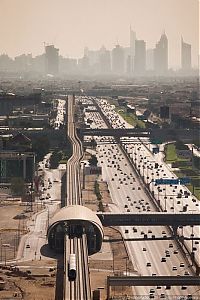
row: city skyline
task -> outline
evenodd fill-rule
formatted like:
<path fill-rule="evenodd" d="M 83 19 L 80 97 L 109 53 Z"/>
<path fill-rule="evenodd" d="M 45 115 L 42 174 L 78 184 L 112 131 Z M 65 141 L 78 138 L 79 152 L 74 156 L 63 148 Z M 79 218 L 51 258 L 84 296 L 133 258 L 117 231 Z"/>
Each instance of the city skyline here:
<path fill-rule="evenodd" d="M 162 76 L 166 76 L 174 71 L 178 71 L 182 75 L 194 74 L 196 68 L 192 68 L 191 61 L 191 45 L 185 42 L 181 35 L 181 51 L 180 56 L 181 60 L 181 64 L 177 70 L 169 67 L 168 61 L 169 55 L 168 38 L 165 32 L 163 32 L 154 48 L 146 49 L 146 41 L 137 39 L 136 34 L 130 27 L 130 43 L 129 47 L 123 47 L 118 44 L 111 50 L 107 50 L 104 46 L 97 50 L 92 50 L 85 46 L 83 55 L 80 59 L 66 58 L 59 54 L 60 49 L 55 47 L 53 44 L 51 45 L 44 44 L 45 48 L 45 52 L 40 55 L 33 57 L 32 54 L 22 54 L 12 59 L 5 55 L 0 55 L 0 70 L 7 72 L 39 72 L 47 75 L 72 74 L 114 75 L 137 76 L 151 75 Z"/>
<path fill-rule="evenodd" d="M 192 45 L 192 65 L 197 66 L 199 48 L 198 44 L 199 32 L 198 24 L 199 4 L 198 0 L 180 0 L 174 1 L 170 0 L 164 1 L 156 0 L 146 1 L 148 0 L 118 1 L 109 0 L 109 2 L 96 0 L 95 1 L 87 0 L 83 3 L 79 0 L 73 1 L 60 1 L 49 0 L 47 5 L 47 0 L 39 1 L 32 1 L 16 0 L 15 2 L 8 0 L 1 0 L 0 5 L 1 10 L 0 15 L 0 33 L 1 39 L 0 54 L 7 53 L 10 57 L 14 57 L 23 53 L 33 53 L 34 56 L 44 53 L 44 42 L 55 45 L 60 50 L 60 54 L 66 57 L 70 57 L 79 58 L 83 56 L 83 50 L 86 45 L 90 49 L 100 49 L 103 44 L 109 50 L 113 49 L 117 42 L 124 47 L 129 46 L 129 27 L 131 25 L 136 34 L 137 39 L 146 41 L 146 49 L 154 48 L 160 37 L 161 33 L 165 30 L 169 41 L 169 67 L 178 67 L 181 63 L 180 55 L 181 47 L 179 40 L 182 35 L 185 41 Z M 184 22 L 187 18 L 188 22 Z"/>

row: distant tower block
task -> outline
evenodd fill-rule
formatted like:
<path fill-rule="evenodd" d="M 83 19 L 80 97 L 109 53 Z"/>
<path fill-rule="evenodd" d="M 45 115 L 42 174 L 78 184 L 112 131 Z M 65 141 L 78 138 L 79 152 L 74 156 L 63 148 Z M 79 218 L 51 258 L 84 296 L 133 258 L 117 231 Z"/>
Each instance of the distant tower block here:
<path fill-rule="evenodd" d="M 46 74 L 57 75 L 59 71 L 59 49 L 55 48 L 54 45 L 47 45 L 49 46 L 45 46 L 45 60 Z"/>

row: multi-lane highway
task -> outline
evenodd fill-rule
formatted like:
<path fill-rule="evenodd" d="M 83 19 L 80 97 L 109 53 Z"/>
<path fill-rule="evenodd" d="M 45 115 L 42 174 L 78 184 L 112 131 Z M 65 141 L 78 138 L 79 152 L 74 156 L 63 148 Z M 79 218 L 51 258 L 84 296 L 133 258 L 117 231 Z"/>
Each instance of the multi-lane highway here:
<path fill-rule="evenodd" d="M 133 237 L 140 236 L 145 238 L 140 242 L 127 242 L 127 246 L 130 258 L 139 275 L 193 275 L 194 271 L 189 262 L 177 243 L 173 241 L 168 241 L 163 239 L 170 234 L 169 228 L 165 227 L 121 227 L 124 237 Z M 97 149 L 97 155 L 99 163 L 102 167 L 102 176 L 103 180 L 107 181 L 111 197 L 116 206 L 111 206 L 118 212 L 144 212 L 155 211 L 155 206 L 148 195 L 145 191 L 143 182 L 138 176 L 138 174 L 130 164 L 120 146 L 116 144 L 108 144 L 108 139 L 95 137 L 98 144 Z M 181 287 L 171 287 L 171 289 L 166 289 L 166 287 L 156 286 L 158 287 L 135 287 L 133 292 L 137 295 L 150 295 L 152 299 L 155 295 L 163 298 L 167 295 L 199 295 L 198 288 L 185 286 Z M 128 151 L 136 161 L 137 168 L 139 169 L 140 160 L 149 159 L 149 164 L 155 165 L 155 158 L 147 148 L 144 142 L 138 139 L 126 146 Z M 122 128 L 131 127 L 119 115 L 115 113 L 114 108 L 108 104 L 106 100 L 95 99 L 105 115 L 114 129 L 121 126 Z M 91 125 L 92 128 L 107 128 L 99 113 L 95 112 L 86 113 L 85 116 L 93 121 Z M 171 178 L 172 175 L 162 160 L 162 166 L 160 166 L 159 175 L 165 176 Z M 194 208 L 198 211 L 198 206 L 194 205 L 192 200 L 188 202 L 188 209 Z M 164 237 L 161 241 L 145 240 L 149 237 Z M 166 206 L 167 211 L 177 211 L 175 206 L 172 210 L 168 200 Z M 149 180 L 147 173 L 150 169 L 142 169 L 140 173 L 144 173 L 144 177 Z M 154 168 L 153 167 L 150 174 L 155 176 L 153 173 Z M 157 188 L 151 183 L 152 188 Z M 113 143 L 113 137 L 109 140 Z M 161 205 L 166 204 L 162 200 Z M 163 198 L 166 201 L 165 195 L 165 191 Z M 190 229 L 185 229 L 184 232 L 188 230 L 190 233 Z M 166 190 L 168 196 L 170 192 Z"/>
<path fill-rule="evenodd" d="M 122 139 L 125 141 L 123 143 L 127 152 L 131 157 L 140 173 L 144 178 L 145 183 L 149 186 L 150 190 L 153 191 L 157 200 L 160 204 L 160 206 L 163 211 L 176 212 L 180 212 L 185 210 L 186 208 L 188 212 L 199 212 L 199 202 L 190 192 L 185 186 L 179 185 L 156 185 L 154 180 L 160 178 L 177 178 L 176 176 L 163 161 L 163 156 L 159 154 L 155 155 L 152 153 L 152 149 L 156 145 L 151 145 L 147 139 L 139 139 L 134 138 L 130 139 Z M 105 101 L 101 101 L 100 106 L 101 104 L 102 109 L 110 121 L 112 126 L 115 128 L 121 127 L 125 128 L 130 127 L 114 110 L 114 108 Z M 195 261 L 199 266 L 200 262 L 200 249 L 198 241 L 194 242 L 185 241 L 184 245 L 185 245 L 188 251 L 194 253 Z M 187 237 L 199 236 L 199 227 L 188 227 L 182 230 L 181 229 L 181 234 Z M 158 167 L 159 168 L 155 169 L 155 163 L 158 163 Z"/>

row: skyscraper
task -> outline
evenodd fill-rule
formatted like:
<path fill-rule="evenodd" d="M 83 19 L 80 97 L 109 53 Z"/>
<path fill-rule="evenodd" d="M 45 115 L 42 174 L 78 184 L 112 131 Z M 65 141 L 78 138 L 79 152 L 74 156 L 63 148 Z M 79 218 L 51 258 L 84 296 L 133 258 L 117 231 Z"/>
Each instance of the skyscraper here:
<path fill-rule="evenodd" d="M 153 71 L 154 67 L 154 49 L 147 49 L 146 52 L 146 70 L 151 71 Z"/>
<path fill-rule="evenodd" d="M 136 40 L 135 43 L 135 48 L 134 65 L 134 74 L 137 75 L 144 75 L 144 74 L 146 70 L 146 44 L 144 40 Z"/>
<path fill-rule="evenodd" d="M 154 68 L 156 75 L 166 75 L 168 70 L 168 41 L 167 37 L 165 33 L 164 32 L 161 36 L 161 37 L 154 50 Z"/>
<path fill-rule="evenodd" d="M 134 62 L 135 50 L 135 46 L 136 34 L 132 29 L 130 26 L 130 61 L 131 65 L 130 70 L 132 74 L 134 70 Z"/>
<path fill-rule="evenodd" d="M 181 39 L 181 66 L 183 71 L 186 71 L 191 70 L 191 44 L 186 43 L 184 42 L 182 36 Z"/>
<path fill-rule="evenodd" d="M 58 74 L 59 70 L 59 49 L 55 48 L 54 45 L 48 45 L 46 46 L 45 47 L 45 60 L 46 74 L 50 74 L 54 75 Z"/>
<path fill-rule="evenodd" d="M 124 50 L 120 45 L 116 45 L 114 49 L 113 47 L 112 54 L 112 72 L 116 74 L 123 74 L 124 72 L 125 67 L 124 56 Z"/>
<path fill-rule="evenodd" d="M 107 74 L 111 72 L 111 60 L 110 51 L 108 50 L 103 46 L 99 51 L 100 52 L 99 59 L 100 73 L 103 74 Z"/>

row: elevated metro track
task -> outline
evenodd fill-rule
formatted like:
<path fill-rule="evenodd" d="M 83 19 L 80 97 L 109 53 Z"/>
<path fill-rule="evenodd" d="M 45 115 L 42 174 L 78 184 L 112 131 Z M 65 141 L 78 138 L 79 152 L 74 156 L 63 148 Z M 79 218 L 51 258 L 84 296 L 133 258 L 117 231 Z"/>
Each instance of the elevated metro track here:
<path fill-rule="evenodd" d="M 84 234 L 78 236 L 74 235 L 73 238 L 69 237 L 69 234 L 66 229 L 64 240 L 64 262 L 63 295 L 63 300 L 91 300 L 91 293 L 88 262 L 88 257 L 87 240 Z M 68 122 L 67 133 L 72 145 L 72 155 L 67 164 L 67 189 L 66 206 L 71 205 L 82 205 L 81 195 L 80 174 L 80 161 L 83 154 L 82 145 L 76 133 L 74 121 L 74 103 L 75 99 L 74 96 L 68 96 Z M 73 254 L 76 258 L 76 276 L 72 281 L 69 275 L 69 256 Z"/>

